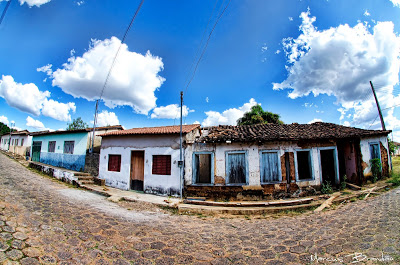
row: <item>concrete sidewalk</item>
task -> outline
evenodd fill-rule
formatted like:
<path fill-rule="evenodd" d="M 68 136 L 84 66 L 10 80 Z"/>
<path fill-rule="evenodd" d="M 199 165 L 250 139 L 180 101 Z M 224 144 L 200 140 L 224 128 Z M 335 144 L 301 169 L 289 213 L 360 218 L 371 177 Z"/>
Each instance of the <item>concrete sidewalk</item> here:
<path fill-rule="evenodd" d="M 110 187 L 94 185 L 85 184 L 80 186 L 80 187 L 88 190 L 102 195 L 108 197 L 108 200 L 115 202 L 117 202 L 121 200 L 137 202 L 142 202 L 151 203 L 160 206 L 167 207 L 176 208 L 181 201 L 179 198 L 159 196 L 157 195 L 147 194 L 140 192 L 134 191 L 130 191 L 122 190 Z"/>

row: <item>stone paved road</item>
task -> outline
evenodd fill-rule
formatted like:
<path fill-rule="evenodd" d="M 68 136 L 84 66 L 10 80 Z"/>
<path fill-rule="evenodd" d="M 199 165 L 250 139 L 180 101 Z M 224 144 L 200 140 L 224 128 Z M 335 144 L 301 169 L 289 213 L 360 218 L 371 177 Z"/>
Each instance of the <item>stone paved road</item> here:
<path fill-rule="evenodd" d="M 347 263 L 354 261 L 354 253 L 359 252 L 371 259 L 366 264 L 375 264 L 379 262 L 373 259 L 385 257 L 386 264 L 398 264 L 400 255 L 400 189 L 394 190 L 381 196 L 343 206 L 338 210 L 300 216 L 260 219 L 237 218 L 233 219 L 211 218 L 200 218 L 196 216 L 182 216 L 167 214 L 161 211 L 130 210 L 108 201 L 103 197 L 73 188 L 31 172 L 16 162 L 0 154 L 0 263 L 9 264 L 158 264 L 318 264 L 310 258 L 317 253 L 320 263 L 334 264 L 334 258 Z"/>

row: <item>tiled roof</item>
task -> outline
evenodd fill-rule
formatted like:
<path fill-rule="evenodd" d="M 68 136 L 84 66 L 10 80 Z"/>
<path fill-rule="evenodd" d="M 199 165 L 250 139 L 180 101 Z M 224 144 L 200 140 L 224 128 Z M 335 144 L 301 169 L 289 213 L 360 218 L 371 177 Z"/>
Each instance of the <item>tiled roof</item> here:
<path fill-rule="evenodd" d="M 101 135 L 99 135 L 103 137 L 110 136 L 133 135 L 146 135 L 167 134 L 176 134 L 180 133 L 180 126 L 178 125 L 176 126 L 168 126 L 154 127 L 134 128 L 126 130 L 109 132 Z M 192 131 L 195 129 L 200 127 L 200 125 L 198 124 L 193 124 L 191 125 L 183 125 L 182 127 L 182 131 L 183 133 L 187 133 Z"/>
<path fill-rule="evenodd" d="M 93 130 L 93 128 L 84 128 L 86 129 L 68 130 L 51 131 L 45 130 L 47 131 L 42 131 L 34 132 L 30 133 L 30 135 L 35 136 L 41 135 L 60 134 L 83 133 L 81 132 L 92 132 Z M 117 130 L 123 130 L 123 127 L 120 125 L 114 125 L 112 126 L 96 127 L 96 131 L 100 131 Z"/>
<path fill-rule="evenodd" d="M 340 139 L 364 136 L 387 135 L 392 131 L 372 130 L 367 130 L 351 127 L 347 127 L 330 123 L 317 122 L 310 124 L 299 124 L 295 123 L 291 124 L 264 124 L 254 125 L 232 126 L 218 126 L 208 128 L 208 135 L 206 132 L 197 142 L 224 142 L 228 141 L 235 142 L 263 142 L 281 140 L 279 141 L 290 140 L 307 140 L 330 139 Z"/>

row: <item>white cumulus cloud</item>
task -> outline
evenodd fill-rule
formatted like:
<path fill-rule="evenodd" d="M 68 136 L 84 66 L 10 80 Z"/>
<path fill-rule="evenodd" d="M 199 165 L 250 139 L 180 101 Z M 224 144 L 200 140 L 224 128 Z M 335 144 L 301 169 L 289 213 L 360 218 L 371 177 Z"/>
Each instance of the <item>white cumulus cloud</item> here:
<path fill-rule="evenodd" d="M 107 110 L 103 110 L 102 112 L 98 114 L 97 122 L 97 126 L 102 127 L 102 126 L 115 125 L 120 125 L 119 120 L 117 116 L 114 112 L 108 112 Z"/>
<path fill-rule="evenodd" d="M 19 0 L 21 6 L 22 5 L 25 3 L 30 7 L 35 6 L 39 7 L 44 4 L 48 3 L 52 0 Z M 3 1 L 8 1 L 6 0 L 0 0 L 0 2 Z"/>
<path fill-rule="evenodd" d="M 319 30 L 312 25 L 317 19 L 311 16 L 309 10 L 300 14 L 302 21 L 300 28 L 301 34 L 296 38 L 287 38 L 282 41 L 287 58 L 288 78 L 282 82 L 273 84 L 274 90 L 290 89 L 288 96 L 293 99 L 311 94 L 315 96 L 324 94 L 336 97 L 342 121 L 349 114 L 353 114 L 350 123 L 354 126 L 368 127 L 377 114 L 369 82 L 371 80 L 379 86 L 377 93 L 382 109 L 388 108 L 384 113 L 389 128 L 400 128 L 400 121 L 393 116 L 393 108 L 389 107 L 396 105 L 396 97 L 393 93 L 393 88 L 399 81 L 399 73 L 400 61 L 399 57 L 400 43 L 400 37 L 394 33 L 394 26 L 392 22 L 378 22 L 370 31 L 366 24 L 359 23 L 353 27 L 346 24 L 324 30 Z"/>
<path fill-rule="evenodd" d="M 165 80 L 163 77 L 159 76 L 159 72 L 163 70 L 163 63 L 161 58 L 152 55 L 149 51 L 144 55 L 129 51 L 127 44 L 122 44 L 117 60 L 114 66 L 102 98 L 107 106 L 111 108 L 118 106 L 130 106 L 138 113 L 146 114 L 152 109 L 156 107 L 156 100 L 155 91 L 162 85 Z M 92 40 L 88 50 L 81 56 L 71 56 L 62 68 L 56 70 L 49 76 L 53 79 L 51 85 L 60 87 L 64 92 L 78 98 L 84 98 L 88 100 L 94 100 L 99 98 L 104 82 L 108 73 L 121 42 L 117 37 L 111 37 L 111 39 L 99 40 Z"/>
<path fill-rule="evenodd" d="M 236 108 L 231 108 L 226 110 L 221 113 L 220 112 L 212 111 L 204 112 L 208 116 L 202 121 L 202 126 L 206 126 L 227 125 L 236 125 L 237 120 L 242 117 L 244 113 L 250 111 L 251 107 L 258 104 L 255 100 L 256 99 L 251 98 L 249 102 L 244 104 L 243 106 Z"/>
<path fill-rule="evenodd" d="M 400 0 L 390 0 L 393 4 L 395 6 L 400 7 Z"/>
<path fill-rule="evenodd" d="M 308 122 L 308 124 L 310 124 L 318 122 L 323 122 L 321 119 L 315 118 L 314 119 Z"/>
<path fill-rule="evenodd" d="M 170 105 L 158 107 L 154 109 L 152 115 L 151 113 L 151 118 L 160 119 L 172 119 L 179 118 L 180 116 L 180 106 L 177 104 L 170 104 Z M 185 104 L 182 108 L 182 116 L 185 117 L 191 112 L 194 112 L 194 110 L 190 110 Z"/>
<path fill-rule="evenodd" d="M 3 115 L 1 116 L 0 117 L 0 122 L 1 122 L 6 125 L 10 124 L 9 123 L 9 121 L 7 117 Z"/>
<path fill-rule="evenodd" d="M 26 126 L 31 127 L 33 128 L 41 131 L 42 130 L 51 130 L 48 128 L 46 128 L 42 122 L 38 120 L 33 119 L 32 117 L 28 116 L 26 119 Z"/>
<path fill-rule="evenodd" d="M 50 91 L 40 91 L 38 87 L 33 83 L 25 84 L 15 82 L 13 77 L 8 75 L 4 76 L 0 80 L 0 96 L 6 100 L 7 104 L 22 111 L 38 116 L 42 113 L 44 115 L 62 121 L 71 121 L 70 111 L 75 112 L 76 108 L 74 103 L 61 103 L 48 98 L 50 97 Z"/>

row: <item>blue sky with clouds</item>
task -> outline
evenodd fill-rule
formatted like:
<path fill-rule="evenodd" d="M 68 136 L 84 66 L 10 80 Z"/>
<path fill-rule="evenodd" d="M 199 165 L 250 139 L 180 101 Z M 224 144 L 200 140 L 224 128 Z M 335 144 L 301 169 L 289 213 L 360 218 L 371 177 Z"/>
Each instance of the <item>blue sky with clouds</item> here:
<path fill-rule="evenodd" d="M 15 121 L 16 127 L 33 131 L 48 129 L 63 129 L 72 119 L 80 117 L 91 126 L 93 118 L 95 99 L 99 98 L 106 76 L 119 46 L 120 52 L 103 95 L 99 110 L 99 125 L 120 124 L 126 128 L 178 124 L 179 91 L 184 90 L 184 123 L 198 122 L 205 126 L 224 124 L 232 124 L 255 104 L 261 104 L 264 109 L 280 114 L 285 123 L 307 123 L 318 120 L 363 128 L 379 128 L 380 124 L 369 84 L 370 79 L 375 85 L 388 129 L 395 130 L 395 139 L 400 140 L 400 110 L 394 106 L 399 105 L 400 0 L 332 0 L 298 1 L 294 0 L 272 1 L 259 0 L 249 1 L 228 0 L 176 1 L 146 0 L 122 46 L 121 41 L 128 24 L 140 1 L 48 0 L 12 0 L 0 30 L 0 121 L 7 123 Z M 193 73 L 193 64 L 202 52 L 212 28 L 226 6 L 226 10 L 217 23 L 193 79 L 187 88 L 187 83 Z M 6 7 L 7 1 L 0 0 L 0 12 Z"/>

